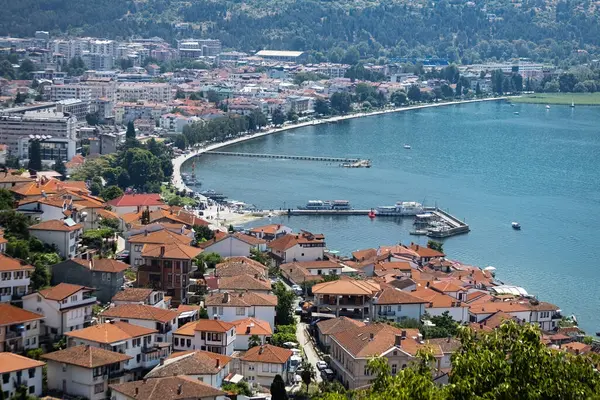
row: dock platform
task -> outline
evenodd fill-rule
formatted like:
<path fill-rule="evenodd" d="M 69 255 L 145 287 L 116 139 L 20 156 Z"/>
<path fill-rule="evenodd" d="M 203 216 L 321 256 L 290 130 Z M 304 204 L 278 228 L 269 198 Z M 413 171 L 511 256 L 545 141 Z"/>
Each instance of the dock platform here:
<path fill-rule="evenodd" d="M 255 153 L 226 152 L 224 151 L 206 151 L 205 154 L 220 155 L 228 156 L 247 157 L 260 158 L 283 159 L 299 160 L 312 161 L 333 162 L 353 164 L 362 163 L 369 161 L 358 158 L 329 157 L 323 156 L 310 156 L 288 155 L 267 154 Z"/>

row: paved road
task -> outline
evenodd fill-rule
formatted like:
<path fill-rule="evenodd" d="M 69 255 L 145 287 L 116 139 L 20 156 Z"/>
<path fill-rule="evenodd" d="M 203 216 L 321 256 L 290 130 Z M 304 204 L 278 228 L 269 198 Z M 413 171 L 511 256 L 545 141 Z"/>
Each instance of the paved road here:
<path fill-rule="evenodd" d="M 301 346 L 303 347 L 306 358 L 309 363 L 312 364 L 315 369 L 316 377 L 316 383 L 321 382 L 321 378 L 320 373 L 316 366 L 316 364 L 319 359 L 313 345 L 313 343 L 310 339 L 308 332 L 306 331 L 307 327 L 307 323 L 299 322 L 297 325 L 297 338 Z"/>

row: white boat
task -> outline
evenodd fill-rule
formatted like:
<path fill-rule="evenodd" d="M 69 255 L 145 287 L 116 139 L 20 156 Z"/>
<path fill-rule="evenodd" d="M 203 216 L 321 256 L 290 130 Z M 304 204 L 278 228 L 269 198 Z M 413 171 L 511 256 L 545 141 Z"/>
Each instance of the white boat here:
<path fill-rule="evenodd" d="M 393 206 L 381 206 L 376 208 L 376 214 L 379 215 L 409 216 L 415 216 L 419 214 L 423 213 L 424 209 L 422 204 L 417 202 L 398 202 Z"/>
<path fill-rule="evenodd" d="M 411 146 L 407 144 L 405 144 L 404 147 L 404 149 L 411 149 Z"/>
<path fill-rule="evenodd" d="M 517 222 L 512 222 L 511 227 L 512 225 L 512 228 L 516 230 L 520 230 L 521 228 L 520 224 Z"/>
<path fill-rule="evenodd" d="M 570 107 L 573 108 L 575 107 L 574 101 L 573 99 Z"/>
<path fill-rule="evenodd" d="M 514 112 L 515 115 L 519 115 L 519 112 Z"/>
<path fill-rule="evenodd" d="M 299 207 L 299 209 L 308 210 L 351 210 L 350 202 L 346 200 L 323 201 L 321 200 L 309 200 L 304 207 Z"/>
<path fill-rule="evenodd" d="M 546 105 L 546 109 L 550 109 L 550 106 L 548 105 Z"/>

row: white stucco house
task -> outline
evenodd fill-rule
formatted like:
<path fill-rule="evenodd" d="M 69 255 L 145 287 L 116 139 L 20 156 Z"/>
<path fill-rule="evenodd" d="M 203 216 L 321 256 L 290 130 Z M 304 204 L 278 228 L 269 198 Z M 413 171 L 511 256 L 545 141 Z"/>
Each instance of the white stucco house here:
<path fill-rule="evenodd" d="M 120 197 L 111 200 L 107 203 L 116 214 L 120 216 L 129 213 L 137 212 L 144 210 L 154 211 L 160 208 L 167 207 L 160 197 L 160 194 L 125 194 Z"/>
<path fill-rule="evenodd" d="M 214 252 L 224 257 L 249 257 L 251 254 L 251 250 L 265 251 L 267 246 L 266 240 L 238 232 L 232 234 L 228 234 L 219 238 L 216 235 L 214 239 L 198 244 L 206 252 L 210 253 Z"/>
<path fill-rule="evenodd" d="M 83 328 L 91 323 L 92 317 L 92 307 L 98 301 L 92 294 L 94 289 L 82 286 L 65 283 L 61 283 L 56 286 L 41 290 L 23 297 L 23 309 L 44 315 L 44 333 L 53 336 L 59 336 L 71 331 Z"/>
<path fill-rule="evenodd" d="M 29 293 L 30 289 L 30 275 L 33 271 L 34 267 L 19 260 L 12 258 L 0 253 L 0 302 L 7 302 L 20 297 Z"/>
<path fill-rule="evenodd" d="M 266 344 L 268 338 L 272 337 L 273 331 L 268 322 L 260 320 L 256 318 L 248 317 L 231 322 L 235 325 L 236 337 L 233 349 L 243 351 L 248 350 L 250 337 L 257 336 L 261 344 Z"/>
<path fill-rule="evenodd" d="M 120 321 L 147 328 L 157 330 L 155 340 L 158 343 L 171 343 L 173 332 L 178 329 L 178 318 L 179 314 L 177 311 L 164 309 L 147 305 L 135 304 L 123 304 L 109 308 L 99 315 L 100 321 L 102 323 L 113 321 Z"/>
<path fill-rule="evenodd" d="M 56 246 L 57 251 L 60 256 L 66 258 L 75 258 L 78 254 L 78 246 L 80 237 L 83 232 L 83 226 L 74 222 L 72 219 L 68 218 L 64 220 L 49 220 L 33 225 L 28 228 L 31 235 L 37 238 L 47 245 Z"/>
<path fill-rule="evenodd" d="M 42 380 L 43 374 L 42 369 L 45 363 L 40 361 L 35 360 L 12 353 L 6 352 L 0 353 L 0 375 L 2 379 L 0 381 L 0 386 L 3 393 L 3 398 L 8 399 L 14 396 L 19 386 L 23 385 L 27 387 L 27 393 L 33 396 L 40 397 L 42 394 Z"/>
<path fill-rule="evenodd" d="M 227 400 L 226 393 L 206 383 L 187 376 L 172 376 L 170 377 L 158 378 L 110 385 L 113 400 L 159 400 L 182 399 L 207 400 Z"/>
<path fill-rule="evenodd" d="M 298 261 L 314 261 L 323 259 L 325 247 L 325 239 L 323 234 L 313 234 L 307 231 L 303 231 L 297 234 L 286 234 L 268 243 L 267 247 L 271 253 L 272 257 L 279 263 L 284 263 Z"/>
<path fill-rule="evenodd" d="M 233 354 L 236 337 L 236 330 L 234 324 L 219 320 L 202 319 L 190 322 L 183 326 L 173 333 L 173 346 L 175 351 L 190 350 L 201 350 L 229 356 Z"/>
<path fill-rule="evenodd" d="M 226 293 L 214 293 L 206 296 L 205 301 L 205 306 L 211 319 L 215 317 L 220 320 L 230 322 L 248 317 L 256 318 L 268 322 L 273 330 L 275 326 L 275 310 L 277 303 L 277 297 L 273 295 L 250 292 L 234 293 L 224 292 Z"/>
<path fill-rule="evenodd" d="M 276 375 L 281 375 L 285 382 L 290 382 L 291 378 L 290 366 L 290 362 L 293 352 L 287 349 L 268 344 L 250 348 L 240 359 L 241 373 L 250 384 L 257 384 L 268 387 L 272 382 Z"/>
<path fill-rule="evenodd" d="M 420 320 L 425 311 L 425 306 L 429 302 L 407 292 L 394 288 L 385 288 L 374 297 L 372 301 L 372 310 L 371 315 L 376 319 L 382 319 L 399 322 L 403 319 L 411 319 Z"/>

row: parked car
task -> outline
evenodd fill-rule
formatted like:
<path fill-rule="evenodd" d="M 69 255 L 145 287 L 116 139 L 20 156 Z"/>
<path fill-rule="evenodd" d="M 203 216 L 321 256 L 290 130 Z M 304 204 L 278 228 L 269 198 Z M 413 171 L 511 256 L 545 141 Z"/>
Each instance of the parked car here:
<path fill-rule="evenodd" d="M 321 371 L 321 376 L 324 381 L 332 381 L 334 378 L 334 374 L 333 370 L 327 368 Z"/>
<path fill-rule="evenodd" d="M 296 284 L 291 286 L 293 292 L 294 291 L 295 294 L 299 296 L 303 294 L 303 290 L 302 289 L 299 285 Z"/>
<path fill-rule="evenodd" d="M 128 250 L 124 250 L 122 251 L 116 255 L 115 259 L 123 262 L 129 264 L 130 260 L 130 253 Z"/>
<path fill-rule="evenodd" d="M 324 361 L 321 360 L 316 363 L 317 370 L 318 369 L 320 371 L 324 370 L 328 368 L 328 364 Z"/>
<path fill-rule="evenodd" d="M 301 315 L 303 310 L 302 307 L 296 307 L 294 313 L 295 311 L 295 315 Z"/>

